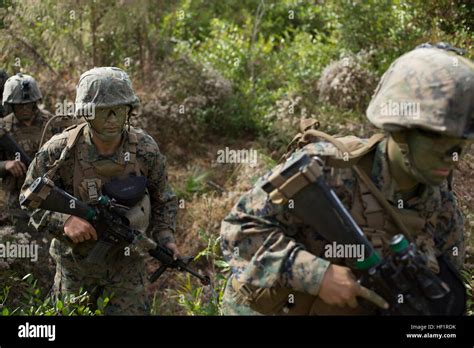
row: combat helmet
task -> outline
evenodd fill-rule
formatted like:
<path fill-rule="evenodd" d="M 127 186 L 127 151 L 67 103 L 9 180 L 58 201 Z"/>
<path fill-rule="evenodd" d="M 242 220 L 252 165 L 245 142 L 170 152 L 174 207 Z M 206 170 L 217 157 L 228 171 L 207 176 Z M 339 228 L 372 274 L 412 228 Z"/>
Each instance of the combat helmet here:
<path fill-rule="evenodd" d="M 20 73 L 10 77 L 5 83 L 2 102 L 4 106 L 11 104 L 24 104 L 28 103 L 37 102 L 42 99 L 42 95 L 38 87 L 36 80 L 32 76 Z"/>
<path fill-rule="evenodd" d="M 384 74 L 367 109 L 367 116 L 370 122 L 379 128 L 389 131 L 393 131 L 416 128 L 444 135 L 466 139 L 474 139 L 474 63 L 470 60 L 459 55 L 459 49 L 455 49 L 446 44 L 442 43 L 435 46 L 428 44 L 424 44 L 398 58 Z"/>
<path fill-rule="evenodd" d="M 75 112 L 76 116 L 85 116 L 89 115 L 89 111 L 95 108 L 106 107 L 111 107 L 123 105 L 129 105 L 133 108 L 139 104 L 139 98 L 135 95 L 130 78 L 123 70 L 115 67 L 96 67 L 82 74 L 76 87 L 76 108 Z"/>

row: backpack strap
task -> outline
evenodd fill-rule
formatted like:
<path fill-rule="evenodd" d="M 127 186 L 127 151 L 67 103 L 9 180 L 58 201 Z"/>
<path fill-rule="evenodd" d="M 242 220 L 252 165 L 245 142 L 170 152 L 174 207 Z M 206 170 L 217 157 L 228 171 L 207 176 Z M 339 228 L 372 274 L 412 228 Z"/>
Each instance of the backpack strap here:
<path fill-rule="evenodd" d="M 138 162 L 136 157 L 137 151 L 138 137 L 136 133 L 135 134 L 132 130 L 128 130 L 128 147 L 129 157 L 127 161 L 126 162 L 126 167 L 127 165 L 126 171 L 130 172 L 135 171 L 136 173 L 138 169 L 138 171 L 137 175 L 139 175 L 140 168 L 138 167 L 137 162 Z"/>
<path fill-rule="evenodd" d="M 369 177 L 358 165 L 354 165 L 353 168 L 358 177 L 362 182 L 370 191 L 372 195 L 376 198 L 379 203 L 385 210 L 389 215 L 400 230 L 407 238 L 409 241 L 414 242 L 413 236 L 412 235 L 403 222 L 400 217 L 395 211 L 393 207 L 390 205 L 381 192 L 375 185 Z"/>
<path fill-rule="evenodd" d="M 361 158 L 368 153 L 373 150 L 374 146 L 384 139 L 384 134 L 375 134 L 369 139 L 367 143 L 362 146 L 358 145 L 353 149 L 340 139 L 318 130 L 312 129 L 307 131 L 303 134 L 302 141 L 308 143 L 315 141 L 309 139 L 320 138 L 334 145 L 343 155 L 342 157 L 329 157 L 325 160 L 329 166 L 339 168 L 346 168 L 351 167 L 358 163 Z"/>
<path fill-rule="evenodd" d="M 351 167 L 354 171 L 359 179 L 370 192 L 389 215 L 400 230 L 410 241 L 414 242 L 412 235 L 398 215 L 369 177 L 357 164 L 362 157 L 370 152 L 376 144 L 380 142 L 384 138 L 384 134 L 376 134 L 371 137 L 365 145 L 352 151 L 343 142 L 328 134 L 315 129 L 309 129 L 302 135 L 302 142 L 308 142 L 311 137 L 316 137 L 325 140 L 333 145 L 344 154 L 345 159 L 327 157 L 327 163 L 329 166 L 338 168 L 345 167 Z"/>
<path fill-rule="evenodd" d="M 280 163 L 287 159 L 291 153 L 293 153 L 297 149 L 302 147 L 308 143 L 302 138 L 305 132 L 311 129 L 318 129 L 320 126 L 319 120 L 303 118 L 300 121 L 300 132 L 296 134 L 287 147 L 287 152 L 282 157 L 279 162 Z"/>
<path fill-rule="evenodd" d="M 65 147 L 62 151 L 60 157 L 53 163 L 48 171 L 48 172 L 44 175 L 52 180 L 52 179 L 56 172 L 64 162 L 67 155 L 77 142 L 78 139 L 87 123 L 83 123 L 76 125 L 72 126 L 66 129 L 68 132 L 67 142 Z"/>

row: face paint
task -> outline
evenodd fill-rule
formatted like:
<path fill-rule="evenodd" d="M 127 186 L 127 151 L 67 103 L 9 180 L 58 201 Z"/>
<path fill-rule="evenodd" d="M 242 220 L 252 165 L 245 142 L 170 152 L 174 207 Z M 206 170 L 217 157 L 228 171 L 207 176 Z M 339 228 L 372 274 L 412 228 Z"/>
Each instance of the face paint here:
<path fill-rule="evenodd" d="M 412 174 L 422 183 L 435 186 L 441 184 L 447 177 L 456 164 L 460 159 L 461 154 L 467 145 L 467 141 L 458 138 L 445 136 L 434 133 L 418 130 L 408 132 L 407 141 L 410 151 L 409 155 L 412 167 L 411 170 Z"/>
<path fill-rule="evenodd" d="M 23 122 L 31 120 L 34 116 L 34 108 L 35 104 L 33 101 L 32 103 L 20 104 L 12 104 L 13 111 L 15 116 L 19 121 Z"/>
<path fill-rule="evenodd" d="M 106 108 L 96 108 L 94 111 L 94 118 L 89 121 L 95 133 L 101 140 L 106 141 L 110 141 L 115 140 L 121 136 L 125 123 L 127 119 L 130 107 L 125 105 L 123 106 L 112 107 Z"/>

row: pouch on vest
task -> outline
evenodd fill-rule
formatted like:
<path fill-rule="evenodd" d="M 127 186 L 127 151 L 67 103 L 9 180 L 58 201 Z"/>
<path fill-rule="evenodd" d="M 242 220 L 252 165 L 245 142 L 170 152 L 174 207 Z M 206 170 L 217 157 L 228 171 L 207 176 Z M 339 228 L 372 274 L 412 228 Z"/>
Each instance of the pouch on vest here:
<path fill-rule="evenodd" d="M 124 221 L 129 227 L 142 233 L 146 233 L 150 224 L 151 210 L 151 204 L 149 194 L 146 187 L 147 183 L 147 177 L 132 175 L 123 179 L 114 179 L 104 184 L 101 189 L 102 193 L 112 199 L 117 203 L 116 210 L 124 219 Z M 106 261 L 108 263 L 113 263 L 122 258 L 124 247 L 129 245 L 126 243 L 118 243 L 115 245 L 107 245 L 108 251 Z"/>
<path fill-rule="evenodd" d="M 117 203 L 126 207 L 124 210 L 124 217 L 127 218 L 130 227 L 145 233 L 149 226 L 151 213 L 151 203 L 147 187 L 147 178 L 144 176 L 137 176 L 133 174 L 123 179 L 113 179 L 102 186 L 102 193 L 110 198 L 114 199 Z"/>
<path fill-rule="evenodd" d="M 147 178 L 143 176 L 130 175 L 129 177 L 122 179 L 113 179 L 103 185 L 102 192 L 110 198 L 115 199 L 119 204 L 131 207 L 135 205 L 142 199 L 145 194 L 147 186 Z"/>
<path fill-rule="evenodd" d="M 130 227 L 145 233 L 149 226 L 151 213 L 151 204 L 149 194 L 147 188 L 147 178 L 144 176 L 137 176 L 132 174 L 124 179 L 113 179 L 102 186 L 102 193 L 110 198 L 113 198 L 119 204 L 129 208 L 124 210 L 124 217 L 127 218 Z"/>

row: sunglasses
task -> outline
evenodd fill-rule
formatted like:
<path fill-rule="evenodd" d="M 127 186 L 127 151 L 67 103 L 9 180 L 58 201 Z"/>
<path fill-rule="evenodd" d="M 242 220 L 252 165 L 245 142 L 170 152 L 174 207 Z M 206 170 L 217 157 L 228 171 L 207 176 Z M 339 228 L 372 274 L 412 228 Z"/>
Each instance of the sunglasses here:
<path fill-rule="evenodd" d="M 130 109 L 131 108 L 127 105 L 121 105 L 123 106 L 118 106 L 110 108 L 95 108 L 92 113 L 87 116 L 88 121 L 89 120 L 93 120 L 97 118 L 102 119 L 106 119 L 112 115 L 112 114 L 116 116 L 118 118 L 124 118 L 128 116 Z"/>

